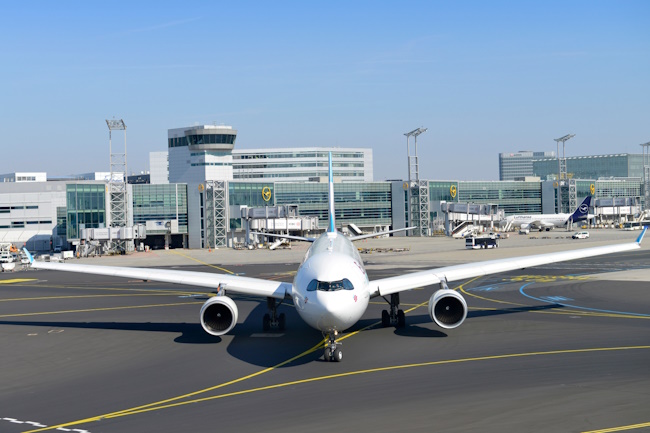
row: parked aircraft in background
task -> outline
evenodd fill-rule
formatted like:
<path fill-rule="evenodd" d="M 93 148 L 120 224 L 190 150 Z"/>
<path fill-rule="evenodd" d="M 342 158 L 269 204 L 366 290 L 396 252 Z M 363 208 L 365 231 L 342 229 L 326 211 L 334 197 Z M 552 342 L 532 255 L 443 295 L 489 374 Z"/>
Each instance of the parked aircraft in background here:
<path fill-rule="evenodd" d="M 292 302 L 301 318 L 309 325 L 328 335 L 323 358 L 327 361 L 341 361 L 343 356 L 337 337 L 343 331 L 353 326 L 367 310 L 370 299 L 382 297 L 390 306 L 382 312 L 382 326 L 405 327 L 405 314 L 399 307 L 399 294 L 404 291 L 427 286 L 439 286 L 431 295 L 428 306 L 429 317 L 441 328 L 450 329 L 460 326 L 467 316 L 468 308 L 465 300 L 459 292 L 449 289 L 447 283 L 485 275 L 557 262 L 638 249 L 646 229 L 640 235 L 635 242 L 553 253 L 487 261 L 442 267 L 393 277 L 369 280 L 359 253 L 350 239 L 335 229 L 334 194 L 330 153 L 329 172 L 329 229 L 317 238 L 298 238 L 312 243 L 296 273 L 293 283 L 230 275 L 173 270 L 85 265 L 35 261 L 29 256 L 32 268 L 105 275 L 181 284 L 216 289 L 217 293 L 205 302 L 199 313 L 200 323 L 205 331 L 216 336 L 226 334 L 237 324 L 238 310 L 235 302 L 226 294 L 231 293 L 265 297 L 270 311 L 263 317 L 263 329 L 275 328 L 283 329 L 285 325 L 285 314 L 278 314 L 278 302 Z M 362 235 L 352 239 L 362 239 L 369 236 Z"/>
<path fill-rule="evenodd" d="M 541 231 L 545 230 L 548 231 L 556 227 L 565 226 L 571 221 L 574 222 L 592 219 L 594 216 L 588 213 L 592 198 L 589 194 L 573 213 L 545 214 L 521 214 L 508 216 L 505 220 L 506 222 L 506 227 L 515 227 L 523 229 L 537 229 Z"/>

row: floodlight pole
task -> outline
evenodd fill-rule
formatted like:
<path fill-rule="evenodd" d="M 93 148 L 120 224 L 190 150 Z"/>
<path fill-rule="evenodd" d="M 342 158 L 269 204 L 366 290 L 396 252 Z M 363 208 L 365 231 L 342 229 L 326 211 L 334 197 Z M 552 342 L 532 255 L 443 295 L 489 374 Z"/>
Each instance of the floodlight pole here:
<path fill-rule="evenodd" d="M 412 181 L 419 181 L 419 168 L 417 152 L 417 137 L 428 130 L 428 128 L 418 128 L 414 130 L 404 134 L 407 139 L 407 152 L 408 164 L 409 184 L 410 186 Z M 409 139 L 412 135 L 414 138 L 414 153 L 415 154 L 411 155 L 411 150 L 409 142 Z"/>
<path fill-rule="evenodd" d="M 410 226 L 417 227 L 417 235 L 422 236 L 428 236 L 429 232 L 429 212 L 430 208 L 429 203 L 428 181 L 419 181 L 419 166 L 417 152 L 417 137 L 421 134 L 427 131 L 427 128 L 418 128 L 405 134 L 407 141 L 408 173 L 409 177 L 408 184 L 408 211 Z M 412 156 L 409 140 L 412 135 L 414 138 L 414 153 Z"/>
<path fill-rule="evenodd" d="M 644 211 L 650 210 L 650 146 L 650 142 L 647 142 L 639 145 L 642 147 L 643 155 L 643 171 L 644 193 Z"/>
<path fill-rule="evenodd" d="M 113 241 L 110 227 L 127 227 L 129 222 L 128 213 L 127 180 L 127 174 L 126 125 L 122 119 L 107 119 L 106 121 L 109 131 L 110 173 L 108 181 L 109 207 L 109 217 L 108 221 L 109 233 L 109 248 L 122 252 L 130 252 L 132 249 L 132 241 L 124 240 Z M 115 130 L 124 130 L 124 149 L 123 153 L 118 153 L 113 151 L 112 140 L 112 132 Z"/>
<path fill-rule="evenodd" d="M 555 139 L 557 146 L 558 169 L 557 188 L 557 213 L 562 213 L 561 198 L 561 189 L 562 183 L 567 177 L 567 172 L 565 152 L 565 142 L 575 136 L 575 134 L 568 134 L 564 136 L 556 139 Z M 559 144 L 561 141 L 563 144 L 563 149 L 562 158 L 560 158 L 559 149 Z"/>

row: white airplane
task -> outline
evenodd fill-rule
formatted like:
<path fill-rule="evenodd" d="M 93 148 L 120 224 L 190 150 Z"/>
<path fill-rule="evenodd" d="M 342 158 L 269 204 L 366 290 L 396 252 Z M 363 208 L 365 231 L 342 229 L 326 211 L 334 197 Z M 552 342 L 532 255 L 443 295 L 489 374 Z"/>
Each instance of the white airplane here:
<path fill-rule="evenodd" d="M 507 225 L 513 227 L 518 227 L 523 229 L 530 228 L 536 228 L 540 231 L 544 230 L 548 231 L 556 227 L 568 225 L 569 221 L 575 222 L 583 220 L 592 219 L 594 216 L 588 213 L 591 202 L 591 197 L 589 194 L 573 213 L 545 214 L 521 214 L 508 216 L 505 220 Z"/>
<path fill-rule="evenodd" d="M 245 294 L 268 299 L 269 314 L 264 315 L 263 326 L 266 331 L 272 327 L 284 329 L 286 315 L 277 313 L 278 302 L 291 300 L 301 318 L 310 326 L 328 335 L 323 357 L 327 361 L 341 361 L 343 356 L 337 336 L 358 322 L 367 309 L 370 299 L 382 296 L 389 304 L 389 309 L 382 312 L 382 326 L 405 327 L 405 314 L 399 307 L 399 294 L 404 291 L 437 284 L 440 288 L 434 292 L 429 300 L 428 311 L 431 318 L 440 328 L 451 329 L 460 326 L 466 318 L 468 310 L 466 302 L 460 293 L 448 288 L 447 283 L 474 277 L 569 260 L 638 249 L 646 229 L 640 235 L 635 242 L 546 254 L 495 260 L 436 268 L 393 277 L 369 280 L 360 256 L 352 241 L 374 235 L 363 235 L 349 238 L 335 230 L 333 185 L 330 153 L 329 172 L 329 229 L 316 239 L 292 237 L 313 242 L 302 262 L 292 283 L 229 275 L 186 271 L 71 264 L 35 261 L 26 250 L 33 268 L 124 277 L 217 289 L 215 295 L 205 302 L 200 311 L 200 323 L 207 333 L 217 336 L 225 334 L 234 328 L 238 320 L 238 310 L 235 303 L 226 293 Z"/>

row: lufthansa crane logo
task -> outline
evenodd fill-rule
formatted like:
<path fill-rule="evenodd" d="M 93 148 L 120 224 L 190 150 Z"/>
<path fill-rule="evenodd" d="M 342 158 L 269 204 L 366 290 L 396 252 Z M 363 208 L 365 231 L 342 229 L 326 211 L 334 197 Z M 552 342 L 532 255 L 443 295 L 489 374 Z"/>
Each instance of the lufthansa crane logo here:
<path fill-rule="evenodd" d="M 450 194 L 452 198 L 455 198 L 457 193 L 457 187 L 455 185 L 451 185 L 450 188 Z"/>
<path fill-rule="evenodd" d="M 262 190 L 262 197 L 264 201 L 268 202 L 271 198 L 272 193 L 270 188 L 268 186 L 264 186 Z"/>
<path fill-rule="evenodd" d="M 409 184 L 408 186 L 408 182 L 404 182 L 403 184 L 403 188 L 404 190 L 408 190 Z"/>
<path fill-rule="evenodd" d="M 199 184 L 198 187 L 199 192 L 202 193 L 204 190 L 204 186 L 203 184 Z"/>
<path fill-rule="evenodd" d="M 590 191 L 591 195 L 594 195 L 595 193 L 595 184 L 591 183 L 593 184 L 590 184 Z"/>
<path fill-rule="evenodd" d="M 588 211 L 588 206 L 586 204 L 582 204 L 579 209 L 581 213 L 586 214 Z"/>

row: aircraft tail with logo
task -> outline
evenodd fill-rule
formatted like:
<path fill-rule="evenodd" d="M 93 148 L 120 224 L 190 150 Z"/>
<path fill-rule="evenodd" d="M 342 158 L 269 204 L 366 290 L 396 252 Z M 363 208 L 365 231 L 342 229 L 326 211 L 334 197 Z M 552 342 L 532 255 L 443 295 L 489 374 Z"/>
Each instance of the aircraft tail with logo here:
<path fill-rule="evenodd" d="M 572 222 L 586 220 L 592 217 L 589 214 L 589 209 L 591 205 L 592 197 L 591 195 L 588 195 L 573 213 L 569 217 L 567 221 L 574 221 Z"/>

